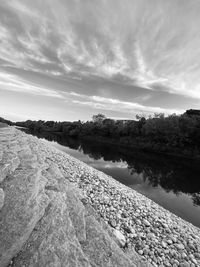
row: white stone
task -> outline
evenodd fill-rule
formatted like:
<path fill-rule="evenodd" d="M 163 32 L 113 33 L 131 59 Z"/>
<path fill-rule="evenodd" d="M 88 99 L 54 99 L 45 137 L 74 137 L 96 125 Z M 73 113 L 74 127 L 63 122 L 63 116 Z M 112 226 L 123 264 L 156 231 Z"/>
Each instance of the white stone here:
<path fill-rule="evenodd" d="M 115 236 L 119 242 L 122 247 L 126 244 L 126 238 L 125 237 L 119 230 L 115 229 L 113 232 Z"/>

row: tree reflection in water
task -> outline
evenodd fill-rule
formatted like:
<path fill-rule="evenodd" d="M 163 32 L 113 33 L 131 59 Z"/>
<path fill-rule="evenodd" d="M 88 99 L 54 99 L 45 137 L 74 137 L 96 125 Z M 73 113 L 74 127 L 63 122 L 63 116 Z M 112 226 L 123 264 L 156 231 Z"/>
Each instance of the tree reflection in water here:
<path fill-rule="evenodd" d="M 184 193 L 190 195 L 194 206 L 200 206 L 200 169 L 199 164 L 187 159 L 174 158 L 172 157 L 135 151 L 132 148 L 131 152 L 129 149 L 101 143 L 93 141 L 85 141 L 71 138 L 67 138 L 61 135 L 54 134 L 44 132 L 46 133 L 30 133 L 38 136 L 40 138 L 44 138 L 50 141 L 55 141 L 60 144 L 69 148 L 81 151 L 93 159 L 98 160 L 103 159 L 104 161 L 119 162 L 126 162 L 131 175 L 137 174 L 143 177 L 144 182 L 154 187 L 160 186 L 167 192 L 172 192 L 177 195 Z M 131 185 L 131 179 L 129 184 L 126 185 Z"/>

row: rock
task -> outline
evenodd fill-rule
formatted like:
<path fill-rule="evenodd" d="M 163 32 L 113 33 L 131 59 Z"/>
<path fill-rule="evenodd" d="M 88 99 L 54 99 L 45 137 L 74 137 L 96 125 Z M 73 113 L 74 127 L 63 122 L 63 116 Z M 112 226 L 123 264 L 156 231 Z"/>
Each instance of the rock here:
<path fill-rule="evenodd" d="M 189 243 L 188 246 L 191 250 L 195 250 L 195 247 L 193 243 Z"/>
<path fill-rule="evenodd" d="M 171 265 L 168 260 L 165 260 L 164 263 L 164 265 L 170 267 Z"/>
<path fill-rule="evenodd" d="M 194 253 L 195 258 L 200 259 L 200 253 L 196 252 L 197 253 Z"/>
<path fill-rule="evenodd" d="M 141 255 L 143 255 L 143 250 L 139 250 L 138 253 Z"/>
<path fill-rule="evenodd" d="M 143 254 L 146 255 L 147 255 L 149 250 L 146 248 L 143 249 Z"/>
<path fill-rule="evenodd" d="M 177 260 L 173 260 L 173 263 L 177 265 L 178 267 L 179 265 L 179 261 Z"/>
<path fill-rule="evenodd" d="M 149 239 L 155 239 L 155 234 L 151 233 L 148 233 L 147 236 Z"/>
<path fill-rule="evenodd" d="M 171 239 L 175 244 L 177 242 L 177 238 L 173 236 L 172 235 Z"/>
<path fill-rule="evenodd" d="M 163 228 L 168 228 L 168 225 L 164 223 L 162 223 Z"/>
<path fill-rule="evenodd" d="M 196 266 L 198 263 L 196 259 L 194 258 L 193 257 L 192 261 Z"/>
<path fill-rule="evenodd" d="M 179 250 L 184 250 L 185 248 L 183 244 L 176 244 L 176 248 Z"/>
<path fill-rule="evenodd" d="M 172 240 L 170 239 L 168 239 L 167 242 L 169 245 L 173 244 Z"/>
<path fill-rule="evenodd" d="M 186 252 L 185 254 L 184 251 L 181 255 L 182 258 L 187 258 Z"/>
<path fill-rule="evenodd" d="M 116 220 L 112 219 L 110 222 L 110 224 L 114 229 L 117 225 L 117 224 Z"/>
<path fill-rule="evenodd" d="M 149 227 L 151 225 L 148 220 L 144 219 L 143 222 L 145 226 Z"/>
<path fill-rule="evenodd" d="M 119 242 L 120 246 L 123 247 L 124 247 L 126 243 L 126 239 L 124 235 L 118 230 L 115 229 L 113 232 L 113 233 Z"/>
<path fill-rule="evenodd" d="M 135 223 L 139 225 L 141 225 L 141 220 L 137 219 L 136 219 Z"/>
<path fill-rule="evenodd" d="M 190 267 L 190 263 L 189 263 L 186 261 L 182 262 L 180 262 L 179 266 L 182 267 Z"/>
<path fill-rule="evenodd" d="M 134 228 L 129 226 L 125 226 L 124 229 L 125 232 L 135 234 L 135 232 Z"/>
<path fill-rule="evenodd" d="M 127 218 L 128 217 L 128 213 L 126 212 L 122 212 L 121 216 L 122 214 L 122 217 Z"/>
<path fill-rule="evenodd" d="M 167 243 L 163 241 L 162 240 L 161 244 L 163 248 L 166 248 L 167 247 Z"/>

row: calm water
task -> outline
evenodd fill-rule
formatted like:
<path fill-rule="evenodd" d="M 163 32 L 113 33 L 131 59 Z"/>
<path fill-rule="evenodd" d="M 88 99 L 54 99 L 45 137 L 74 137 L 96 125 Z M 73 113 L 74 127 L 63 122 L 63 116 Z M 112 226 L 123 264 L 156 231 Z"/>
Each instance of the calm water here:
<path fill-rule="evenodd" d="M 48 139 L 52 145 L 95 168 L 104 172 L 124 184 L 136 190 L 177 215 L 199 227 L 200 227 L 200 164 L 196 164 L 186 159 L 180 159 L 152 154 L 137 152 L 132 149 L 126 149 L 92 141 L 90 142 L 85 142 L 74 139 L 65 138 L 52 134 L 44 133 L 46 134 L 41 134 L 37 137 Z"/>

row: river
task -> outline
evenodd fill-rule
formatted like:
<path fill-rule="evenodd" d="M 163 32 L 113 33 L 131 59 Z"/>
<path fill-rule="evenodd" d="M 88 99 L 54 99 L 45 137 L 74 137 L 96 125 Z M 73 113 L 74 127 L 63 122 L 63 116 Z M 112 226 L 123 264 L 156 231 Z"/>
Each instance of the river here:
<path fill-rule="evenodd" d="M 173 213 L 190 222 L 200 228 L 200 165 L 190 160 L 139 152 L 134 150 L 96 142 L 82 141 L 49 133 L 40 133 L 35 135 L 48 141 L 45 142 L 51 142 L 51 145 L 59 149 L 97 169 L 111 176 L 120 182 L 137 191 L 151 199 Z"/>

